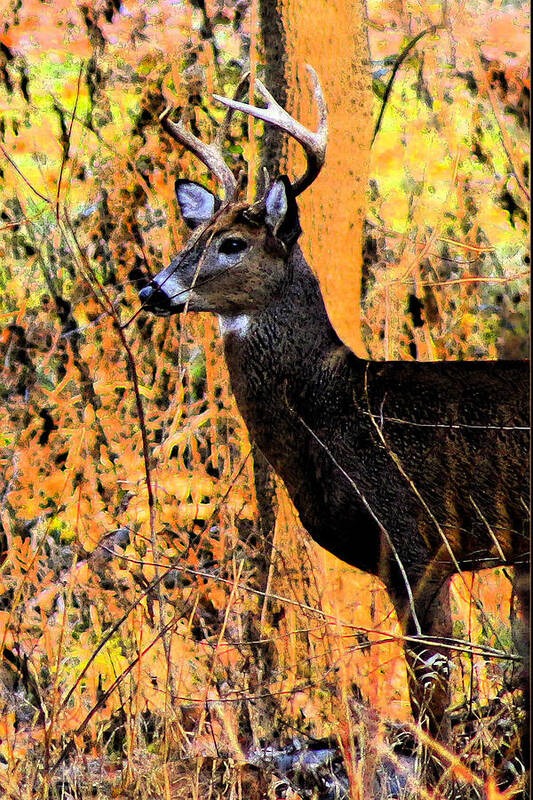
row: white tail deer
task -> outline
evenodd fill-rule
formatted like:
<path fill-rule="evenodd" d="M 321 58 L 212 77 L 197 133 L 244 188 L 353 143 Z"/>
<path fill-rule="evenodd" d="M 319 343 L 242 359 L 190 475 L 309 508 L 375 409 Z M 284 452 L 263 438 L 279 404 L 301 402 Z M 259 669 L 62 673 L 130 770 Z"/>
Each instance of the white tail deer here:
<path fill-rule="evenodd" d="M 253 205 L 236 200 L 236 180 L 218 150 L 227 120 L 215 145 L 204 145 L 181 124 L 162 116 L 163 129 L 202 160 L 225 188 L 224 202 L 196 182 L 179 179 L 176 184 L 177 198 L 185 222 L 194 232 L 184 250 L 139 293 L 145 309 L 164 316 L 185 310 L 218 313 L 233 392 L 251 436 L 285 484 L 307 531 L 320 545 L 344 561 L 383 579 L 405 634 L 413 712 L 435 736 L 443 737 L 449 695 L 446 638 L 452 635 L 447 592 L 453 573 L 502 564 L 521 564 L 524 571 L 528 556 L 528 468 L 529 433 L 528 366 L 527 362 L 374 362 L 356 357 L 338 338 L 328 318 L 318 283 L 297 242 L 301 232 L 296 197 L 316 178 L 324 161 L 327 137 L 326 109 L 318 78 L 311 70 L 320 119 L 318 133 L 311 133 L 282 109 L 258 79 L 255 86 L 266 102 L 266 109 L 218 97 L 231 110 L 241 110 L 283 130 L 304 146 L 308 161 L 306 173 L 293 184 L 284 176 L 278 177 Z"/>

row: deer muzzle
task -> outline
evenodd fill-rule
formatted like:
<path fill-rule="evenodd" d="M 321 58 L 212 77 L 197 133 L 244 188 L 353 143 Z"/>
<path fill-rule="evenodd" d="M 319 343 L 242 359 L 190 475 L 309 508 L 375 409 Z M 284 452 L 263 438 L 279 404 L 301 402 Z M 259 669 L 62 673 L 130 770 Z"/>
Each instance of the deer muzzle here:
<path fill-rule="evenodd" d="M 178 313 L 184 309 L 184 304 L 175 304 L 163 289 L 153 280 L 151 283 L 139 291 L 139 297 L 145 309 L 157 315 L 166 316 L 174 313 Z"/>

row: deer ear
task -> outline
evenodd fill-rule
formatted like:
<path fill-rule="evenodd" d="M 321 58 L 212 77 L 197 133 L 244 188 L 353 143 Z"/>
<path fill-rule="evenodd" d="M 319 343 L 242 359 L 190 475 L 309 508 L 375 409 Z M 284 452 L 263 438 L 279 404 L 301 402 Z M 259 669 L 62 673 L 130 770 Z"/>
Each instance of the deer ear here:
<path fill-rule="evenodd" d="M 297 205 L 289 179 L 285 176 L 281 176 L 269 189 L 265 199 L 266 217 L 266 223 L 271 229 L 275 237 L 281 241 L 288 247 L 295 243 L 301 232 Z"/>
<path fill-rule="evenodd" d="M 187 225 L 192 229 L 209 220 L 220 206 L 220 200 L 208 190 L 196 182 L 183 179 L 177 179 L 175 185 L 175 189 L 178 202 L 183 218 Z"/>

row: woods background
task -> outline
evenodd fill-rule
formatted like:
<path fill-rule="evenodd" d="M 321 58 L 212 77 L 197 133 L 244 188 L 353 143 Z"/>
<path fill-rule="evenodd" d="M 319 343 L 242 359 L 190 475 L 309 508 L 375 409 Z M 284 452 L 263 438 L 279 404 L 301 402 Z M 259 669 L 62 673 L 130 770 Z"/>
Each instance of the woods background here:
<path fill-rule="evenodd" d="M 187 235 L 177 217 L 173 183 L 178 174 L 211 185 L 203 167 L 167 139 L 157 117 L 170 104 L 207 140 L 225 114 L 210 94 L 231 94 L 245 68 L 251 68 L 305 125 L 316 120 L 304 64 L 311 63 L 320 75 L 330 112 L 330 142 L 325 170 L 301 201 L 304 250 L 320 279 L 331 318 L 341 337 L 359 354 L 378 359 L 467 359 L 522 358 L 528 355 L 529 60 L 528 10 L 521 2 L 398 0 L 323 2 L 231 0 L 39 2 L 14 0 L 3 5 L 0 26 L 0 532 L 0 792 L 7 797 L 167 797 L 254 797 L 246 766 L 248 749 L 302 735 L 338 738 L 355 796 L 366 780 L 355 744 L 379 756 L 387 726 L 410 721 L 404 664 L 394 615 L 378 582 L 335 560 L 305 535 L 281 486 L 274 499 L 266 465 L 257 465 L 231 396 L 215 320 L 205 314 L 158 320 L 139 311 L 138 290 L 176 254 Z M 507 758 L 515 730 L 514 662 L 458 653 L 452 675 L 457 719 L 467 709 L 480 723 L 473 729 L 457 724 L 458 759 L 450 753 L 450 765 L 477 796 L 500 797 L 489 780 L 496 761 Z M 510 653 L 510 573 L 501 568 L 454 583 L 456 635 L 466 641 Z M 292 172 L 300 156 L 267 131 L 261 145 L 262 125 L 236 115 L 227 148 L 227 161 L 248 171 L 250 197 L 261 159 Z"/>

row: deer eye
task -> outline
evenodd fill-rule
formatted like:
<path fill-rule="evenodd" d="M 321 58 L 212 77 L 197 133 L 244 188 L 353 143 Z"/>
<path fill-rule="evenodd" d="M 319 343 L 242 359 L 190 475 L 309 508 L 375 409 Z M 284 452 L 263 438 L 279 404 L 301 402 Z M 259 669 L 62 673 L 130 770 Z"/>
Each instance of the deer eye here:
<path fill-rule="evenodd" d="M 247 246 L 247 243 L 245 239 L 233 237 L 229 237 L 222 241 L 219 247 L 219 252 L 223 254 L 236 254 L 241 252 L 245 250 Z"/>

